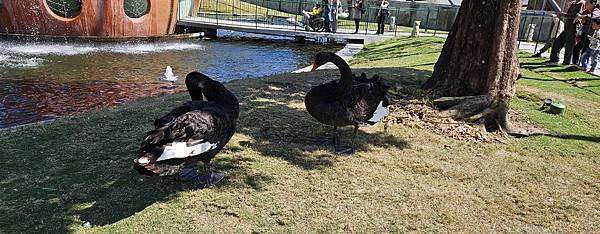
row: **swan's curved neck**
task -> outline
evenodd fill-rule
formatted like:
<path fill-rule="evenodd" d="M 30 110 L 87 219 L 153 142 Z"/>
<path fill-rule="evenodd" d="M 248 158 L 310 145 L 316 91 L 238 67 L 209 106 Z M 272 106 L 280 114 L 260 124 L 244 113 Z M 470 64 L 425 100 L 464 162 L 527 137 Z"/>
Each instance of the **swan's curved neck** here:
<path fill-rule="evenodd" d="M 340 79 L 340 84 L 346 86 L 346 85 L 351 86 L 352 84 L 353 75 L 351 70 L 349 66 L 345 60 L 338 56 L 332 56 L 329 60 L 329 62 L 331 62 L 338 67 L 341 76 Z"/>

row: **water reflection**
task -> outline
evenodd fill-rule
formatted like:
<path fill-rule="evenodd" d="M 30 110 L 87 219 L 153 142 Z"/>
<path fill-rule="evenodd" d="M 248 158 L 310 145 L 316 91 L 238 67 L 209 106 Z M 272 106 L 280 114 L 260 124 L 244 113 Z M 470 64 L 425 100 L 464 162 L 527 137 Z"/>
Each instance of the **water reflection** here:
<path fill-rule="evenodd" d="M 59 116 L 122 103 L 139 97 L 184 91 L 183 87 L 173 90 L 162 89 L 166 84 L 157 80 L 164 73 L 166 66 L 171 66 L 178 77 L 183 78 L 190 71 L 199 70 L 221 81 L 264 76 L 279 73 L 289 72 L 307 64 L 314 53 L 322 49 L 315 46 L 264 42 L 228 41 L 230 42 L 193 40 L 194 41 L 149 43 L 57 43 L 31 42 L 27 43 L 0 41 L 0 128 L 8 127 L 53 118 Z"/>

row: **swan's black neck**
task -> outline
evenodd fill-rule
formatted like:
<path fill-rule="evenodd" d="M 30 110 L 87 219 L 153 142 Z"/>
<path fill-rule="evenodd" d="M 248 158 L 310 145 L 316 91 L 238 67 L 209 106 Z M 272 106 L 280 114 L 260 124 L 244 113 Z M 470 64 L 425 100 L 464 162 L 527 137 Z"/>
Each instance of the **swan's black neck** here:
<path fill-rule="evenodd" d="M 188 92 L 190 95 L 192 101 L 200 101 L 204 100 L 201 90 L 195 90 L 188 88 Z"/>
<path fill-rule="evenodd" d="M 341 85 L 343 90 L 345 88 L 347 89 L 351 89 L 352 85 L 353 75 L 351 70 L 347 62 L 340 57 L 336 55 L 332 56 L 331 55 L 328 62 L 331 62 L 338 67 L 341 76 L 340 79 L 340 87 Z"/>

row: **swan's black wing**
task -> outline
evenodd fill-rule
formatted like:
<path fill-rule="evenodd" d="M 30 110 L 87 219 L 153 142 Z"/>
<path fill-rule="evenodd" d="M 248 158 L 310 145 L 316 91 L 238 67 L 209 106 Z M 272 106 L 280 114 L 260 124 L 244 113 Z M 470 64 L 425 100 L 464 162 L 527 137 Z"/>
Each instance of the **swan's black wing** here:
<path fill-rule="evenodd" d="M 348 111 L 351 116 L 349 117 L 355 122 L 360 123 L 364 123 L 368 120 L 373 117 L 373 114 L 381 102 L 383 101 L 384 106 L 387 106 L 386 94 L 389 87 L 381 82 L 379 78 L 375 79 L 371 78 L 368 82 L 355 85 L 353 85 L 353 92 L 349 97 L 345 99 L 343 105 L 348 107 L 350 109 Z"/>
<path fill-rule="evenodd" d="M 175 108 L 167 114 L 159 118 L 154 121 L 154 127 L 158 129 L 159 128 L 163 127 L 176 119 L 186 113 L 195 110 L 197 110 L 202 108 L 206 105 L 206 101 L 189 101 L 180 106 Z"/>
<path fill-rule="evenodd" d="M 165 145 L 174 142 L 190 142 L 195 141 L 215 143 L 220 142 L 223 135 L 232 134 L 234 129 L 234 119 L 230 116 L 220 107 L 214 106 L 207 102 L 204 102 L 204 108 L 187 112 L 177 117 L 163 126 L 148 133 L 144 143 L 155 145 Z"/>

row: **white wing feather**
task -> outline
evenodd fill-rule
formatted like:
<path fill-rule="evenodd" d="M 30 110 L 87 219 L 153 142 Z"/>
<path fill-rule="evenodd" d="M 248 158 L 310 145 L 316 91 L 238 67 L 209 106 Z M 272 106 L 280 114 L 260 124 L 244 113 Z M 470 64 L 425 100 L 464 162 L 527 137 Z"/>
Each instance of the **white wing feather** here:
<path fill-rule="evenodd" d="M 374 113 L 372 118 L 367 121 L 375 123 L 378 122 L 382 119 L 389 114 L 387 107 L 383 107 L 383 101 L 381 101 L 378 106 L 375 112 Z"/>
<path fill-rule="evenodd" d="M 186 142 L 173 142 L 170 146 L 166 146 L 163 153 L 156 161 L 161 161 L 178 158 L 186 158 L 191 156 L 195 156 L 206 152 L 211 150 L 217 147 L 217 143 L 205 142 L 197 145 L 191 146 L 187 146 Z"/>

